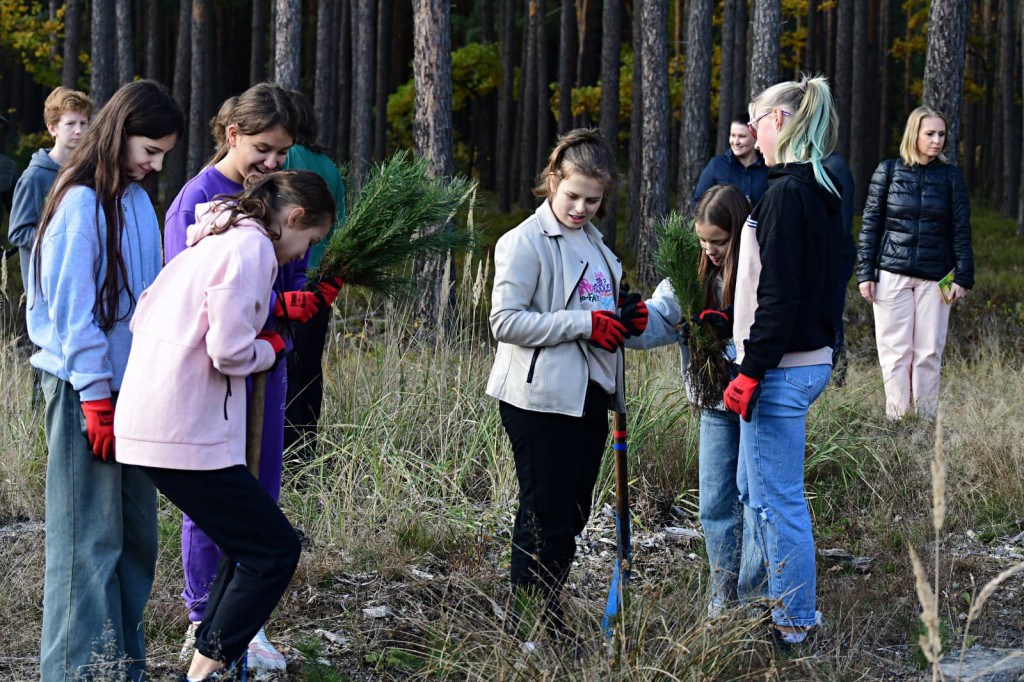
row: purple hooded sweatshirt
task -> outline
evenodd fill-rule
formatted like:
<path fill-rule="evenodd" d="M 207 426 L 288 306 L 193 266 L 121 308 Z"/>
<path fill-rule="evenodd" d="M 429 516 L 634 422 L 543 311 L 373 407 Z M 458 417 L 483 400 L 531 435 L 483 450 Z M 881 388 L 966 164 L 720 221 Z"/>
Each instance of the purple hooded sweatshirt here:
<path fill-rule="evenodd" d="M 243 190 L 243 186 L 228 178 L 213 166 L 208 166 L 186 183 L 172 203 L 166 215 L 164 233 L 164 258 L 167 263 L 186 248 L 187 230 L 195 221 L 195 210 L 198 205 L 209 202 L 219 195 L 233 195 Z M 280 361 L 267 375 L 267 381 L 261 450 L 259 480 L 275 501 L 279 500 L 283 454 L 283 440 L 287 386 L 286 363 Z M 220 549 L 184 514 L 181 542 L 185 584 L 182 595 L 190 611 L 189 618 L 193 623 L 203 619 L 211 585 L 215 577 L 217 563 L 221 554 Z M 301 259 L 280 267 L 274 287 L 276 293 L 300 290 L 305 286 L 309 252 Z M 288 330 L 275 324 L 275 318 L 271 314 L 265 327 L 275 329 L 284 337 L 287 349 L 292 343 Z M 272 293 L 268 309 L 273 310 L 277 295 Z M 251 398 L 251 382 L 247 380 L 247 405 Z"/>

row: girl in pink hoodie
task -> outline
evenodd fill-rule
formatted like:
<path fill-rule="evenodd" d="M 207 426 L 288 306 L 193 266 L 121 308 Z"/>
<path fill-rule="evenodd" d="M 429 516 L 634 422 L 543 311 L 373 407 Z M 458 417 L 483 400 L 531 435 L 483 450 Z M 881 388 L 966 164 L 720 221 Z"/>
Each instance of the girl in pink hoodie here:
<path fill-rule="evenodd" d="M 334 199 L 322 178 L 308 171 L 285 171 L 247 178 L 245 190 L 237 195 L 197 206 L 195 224 L 188 229 L 188 248 L 166 266 L 150 288 L 141 294 L 132 324 L 134 338 L 114 425 L 119 462 L 140 466 L 162 493 L 184 512 L 223 550 L 205 616 L 197 633 L 196 650 L 186 680 L 215 679 L 218 670 L 243 658 L 248 644 L 271 613 L 290 580 L 299 557 L 299 539 L 271 497 L 245 467 L 246 375 L 270 369 L 283 355 L 285 341 L 275 332 L 263 329 L 278 267 L 302 258 L 309 247 L 325 237 L 335 217 Z"/>

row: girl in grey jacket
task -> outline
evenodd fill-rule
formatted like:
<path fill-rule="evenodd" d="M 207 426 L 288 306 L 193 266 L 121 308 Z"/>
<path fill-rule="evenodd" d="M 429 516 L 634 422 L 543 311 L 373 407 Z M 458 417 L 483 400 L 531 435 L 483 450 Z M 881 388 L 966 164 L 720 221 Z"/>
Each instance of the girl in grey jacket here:
<path fill-rule="evenodd" d="M 511 440 L 520 490 L 512 540 L 511 581 L 517 596 L 539 597 L 550 628 L 565 629 L 558 598 L 575 554 L 575 539 L 587 522 L 608 431 L 607 409 L 624 410 L 622 342 L 628 333 L 640 334 L 646 324 L 646 309 L 640 301 L 623 320 L 618 314 L 618 294 L 622 273 L 620 260 L 604 245 L 590 218 L 601 217 L 605 197 L 614 190 L 617 178 L 612 150 L 596 130 L 578 129 L 561 136 L 533 194 L 545 198 L 534 214 L 501 238 L 495 247 L 495 274 L 490 325 L 498 346 L 486 393 L 498 399 L 502 423 Z"/>

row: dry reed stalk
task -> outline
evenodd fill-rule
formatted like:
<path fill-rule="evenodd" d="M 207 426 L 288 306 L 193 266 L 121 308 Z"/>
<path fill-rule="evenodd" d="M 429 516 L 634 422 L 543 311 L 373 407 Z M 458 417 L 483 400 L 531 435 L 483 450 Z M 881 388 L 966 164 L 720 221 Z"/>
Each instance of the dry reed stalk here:
<path fill-rule="evenodd" d="M 973 601 L 969 610 L 962 640 L 957 677 L 961 677 L 968 639 L 971 624 L 978 618 L 986 602 L 1000 585 L 1014 575 L 1024 571 L 1024 562 L 1015 565 L 1003 571 L 987 583 Z"/>
<path fill-rule="evenodd" d="M 914 572 L 917 595 L 922 608 L 920 618 L 926 629 L 926 634 L 919 636 L 919 645 L 927 660 L 933 665 L 933 680 L 938 680 L 938 663 L 942 646 L 939 626 L 938 603 L 937 592 L 933 591 L 924 567 L 912 545 L 908 547 Z"/>

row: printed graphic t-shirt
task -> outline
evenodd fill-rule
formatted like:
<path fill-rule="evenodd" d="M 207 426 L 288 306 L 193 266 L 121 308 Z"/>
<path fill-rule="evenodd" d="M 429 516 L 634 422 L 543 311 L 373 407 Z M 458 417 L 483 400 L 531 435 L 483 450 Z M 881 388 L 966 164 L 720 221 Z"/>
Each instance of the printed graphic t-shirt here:
<path fill-rule="evenodd" d="M 588 264 L 575 294 L 582 309 L 592 311 L 605 310 L 615 313 L 617 298 L 609 268 L 601 252 L 589 239 L 583 229 L 566 228 L 562 230 L 568 245 Z M 598 383 L 607 393 L 611 394 L 615 392 L 616 351 L 611 353 L 584 342 L 583 347 L 587 355 L 590 377 L 591 381 Z"/>

